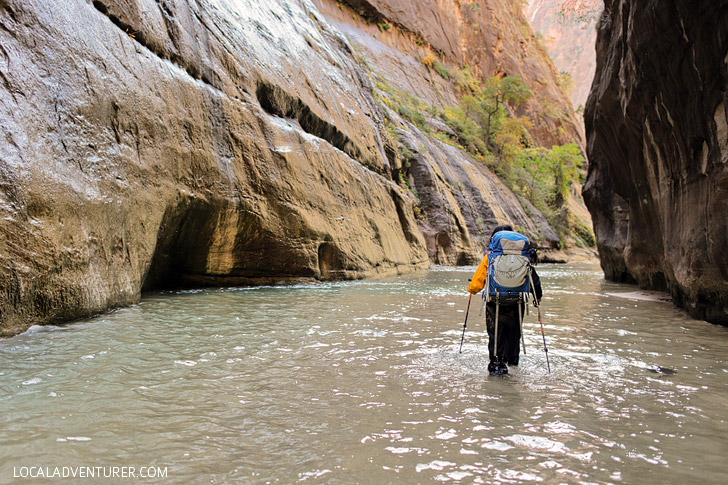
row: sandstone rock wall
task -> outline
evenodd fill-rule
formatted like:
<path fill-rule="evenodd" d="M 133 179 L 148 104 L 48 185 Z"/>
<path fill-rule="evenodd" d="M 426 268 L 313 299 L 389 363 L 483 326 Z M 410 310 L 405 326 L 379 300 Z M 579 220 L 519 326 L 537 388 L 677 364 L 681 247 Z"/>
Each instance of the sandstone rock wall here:
<path fill-rule="evenodd" d="M 280 2 L 263 7 L 257 2 L 127 2 L 67 0 L 63 2 L 23 1 L 0 3 L 2 66 L 0 169 L 2 184 L 0 195 L 2 246 L 0 250 L 2 330 L 8 334 L 36 323 L 68 319 L 137 300 L 141 289 L 174 284 L 233 284 L 299 277 L 351 277 L 424 268 L 429 264 L 424 239 L 417 229 L 410 202 L 390 179 L 385 147 L 390 141 L 380 133 L 379 112 L 342 39 L 303 4 Z"/>
<path fill-rule="evenodd" d="M 417 198 L 418 226 L 425 238 L 430 259 L 437 264 L 478 264 L 493 228 L 497 225 L 508 222 L 526 234 L 542 248 L 542 255 L 547 261 L 564 257 L 554 250 L 559 244 L 559 238 L 540 212 L 525 200 L 519 200 L 498 177 L 461 151 L 423 132 L 392 110 L 384 108 L 389 125 L 398 127 L 394 137 L 400 156 L 395 158 L 392 166 L 395 179 L 400 174 L 406 178 Z M 453 84 L 424 66 L 419 60 L 432 50 L 407 30 L 392 29 L 383 31 L 374 23 L 352 14 L 351 10 L 338 8 L 336 3 L 326 0 L 315 2 L 320 10 L 348 40 L 375 85 L 386 84 L 389 88 L 410 94 L 430 106 L 440 109 L 459 102 Z M 424 111 L 430 131 L 449 130 L 444 124 L 431 117 Z M 430 18 L 439 18 L 433 11 L 427 11 Z"/>
<path fill-rule="evenodd" d="M 538 42 L 525 17 L 521 5 L 511 0 L 480 0 L 464 2 L 457 0 L 420 0 L 416 2 L 405 0 L 342 0 L 356 10 L 374 19 L 386 19 L 416 34 L 428 45 L 441 54 L 446 61 L 455 66 L 468 65 L 483 78 L 495 75 L 520 75 L 530 89 L 533 95 L 522 107 L 519 115 L 527 115 L 536 127 L 531 131 L 541 145 L 546 146 L 576 142 L 583 146 L 583 138 L 580 127 L 569 101 L 557 83 L 558 74 L 546 52 Z"/>
<path fill-rule="evenodd" d="M 533 29 L 542 36 L 542 40 L 558 71 L 570 73 L 572 85 L 568 93 L 574 108 L 584 107 L 593 80 L 596 64 L 595 42 L 596 38 L 596 25 L 602 6 L 602 0 L 529 0 L 526 10 L 526 14 Z"/>
<path fill-rule="evenodd" d="M 295 1 L 73 0 L 0 0 L 0 241 L 0 334 L 14 334 L 34 324 L 60 322 L 137 301 L 142 290 L 181 285 L 222 285 L 277 282 L 301 278 L 353 278 L 426 268 L 431 260 L 447 264 L 477 262 L 485 233 L 497 223 L 511 222 L 531 232 L 548 248 L 558 243 L 543 217 L 518 201 L 492 174 L 457 149 L 436 141 L 403 121 L 396 141 L 384 128 L 396 115 L 378 105 L 370 73 L 346 37 L 308 0 Z M 416 218 L 416 197 L 392 179 L 402 173 L 420 190 L 425 218 Z"/>
<path fill-rule="evenodd" d="M 691 315 L 713 322 L 728 324 L 728 164 L 728 119 L 725 114 L 728 97 L 728 4 L 711 0 L 662 2 L 607 0 L 599 28 L 597 46 L 597 72 L 585 112 L 590 165 L 584 195 L 593 217 L 602 266 L 608 278 L 620 281 L 634 281 L 645 287 L 669 290 L 676 303 L 686 308 Z"/>

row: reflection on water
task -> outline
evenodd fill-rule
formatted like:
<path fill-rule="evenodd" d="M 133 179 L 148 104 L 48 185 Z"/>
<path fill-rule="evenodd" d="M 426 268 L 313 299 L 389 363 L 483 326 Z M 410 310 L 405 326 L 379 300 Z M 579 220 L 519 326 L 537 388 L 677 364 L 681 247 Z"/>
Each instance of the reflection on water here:
<path fill-rule="evenodd" d="M 474 298 L 462 355 L 457 353 L 467 299 L 464 289 L 474 268 L 446 268 L 390 279 L 247 289 L 216 289 L 147 295 L 139 305 L 73 325 L 39 328 L 0 343 L 0 482 L 12 481 L 14 466 L 167 466 L 169 483 L 213 481 L 374 483 L 442 481 L 489 482 L 691 482 L 722 483 L 728 478 L 723 458 L 728 448 L 726 405 L 728 374 L 728 329 L 689 319 L 670 304 L 608 296 L 635 288 L 605 282 L 597 266 L 542 266 L 540 270 L 544 285 L 543 315 L 553 374 L 548 375 L 535 313 L 525 323 L 527 353 L 507 377 L 488 377 L 485 326 Z"/>

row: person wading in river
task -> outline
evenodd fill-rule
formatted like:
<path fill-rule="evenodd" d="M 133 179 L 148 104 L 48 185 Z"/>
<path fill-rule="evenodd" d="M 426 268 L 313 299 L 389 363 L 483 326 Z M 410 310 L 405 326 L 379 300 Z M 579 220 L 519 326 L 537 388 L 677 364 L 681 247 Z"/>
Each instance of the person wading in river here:
<path fill-rule="evenodd" d="M 487 369 L 491 375 L 500 375 L 507 374 L 508 370 L 507 365 L 518 365 L 519 362 L 522 318 L 525 310 L 525 298 L 530 291 L 540 303 L 542 292 L 540 279 L 533 266 L 536 262 L 537 257 L 535 249 L 529 248 L 528 240 L 521 234 L 514 232 L 510 225 L 496 226 L 491 236 L 490 242 L 483 259 L 468 286 L 468 291 L 472 294 L 477 294 L 488 284 L 488 291 L 490 297 L 484 293 L 483 298 L 487 298 L 486 313 L 486 325 L 489 338 L 488 348 L 490 361 Z M 524 283 L 522 289 L 525 293 L 515 297 L 507 296 L 501 296 L 494 287 L 493 279 L 488 279 L 489 262 L 493 266 L 493 261 L 489 261 L 489 256 L 496 251 L 501 250 L 501 241 L 514 239 L 514 244 L 520 244 L 515 252 L 517 257 L 523 260 L 520 265 L 528 264 L 531 281 Z M 502 231 L 509 231 L 501 234 L 496 238 L 496 234 Z M 528 254 L 528 262 L 521 254 Z M 496 318 L 497 320 L 498 334 L 496 339 Z M 493 348 L 497 341 L 497 349 Z"/>

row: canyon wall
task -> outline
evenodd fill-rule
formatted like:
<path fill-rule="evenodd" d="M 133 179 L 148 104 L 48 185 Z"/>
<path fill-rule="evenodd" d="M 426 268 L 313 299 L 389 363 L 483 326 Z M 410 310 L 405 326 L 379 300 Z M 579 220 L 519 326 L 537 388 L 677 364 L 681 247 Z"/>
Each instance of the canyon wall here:
<path fill-rule="evenodd" d="M 181 0 L 63 0 L 0 0 L 0 265 L 0 334 L 11 335 L 36 324 L 61 322 L 137 301 L 144 290 L 182 286 L 277 283 L 305 278 L 330 279 L 392 274 L 426 268 L 430 263 L 477 264 L 486 238 L 495 224 L 510 223 L 528 233 L 547 252 L 559 247 L 559 239 L 539 212 L 515 196 L 497 177 L 462 151 L 422 131 L 379 102 L 374 71 L 393 62 L 406 70 L 386 78 L 421 91 L 421 96 L 443 105 L 454 98 L 454 91 L 412 57 L 423 45 L 412 26 L 379 41 L 375 25 L 356 19 L 338 28 L 337 2 L 225 0 L 188 2 Z M 576 130 L 559 95 L 545 95 L 529 108 L 544 141 L 569 141 Z M 555 85 L 551 67 L 530 78 L 529 83 Z M 560 114 L 555 117 L 537 111 L 545 101 Z M 367 39 L 359 53 L 351 36 Z M 467 60 L 470 54 L 453 52 L 453 59 Z M 498 37 L 484 22 L 478 30 Z M 513 58 L 529 64 L 528 56 L 507 54 Z"/>
<path fill-rule="evenodd" d="M 440 55 L 442 59 L 454 66 L 467 65 L 482 78 L 493 76 L 519 75 L 529 87 L 532 95 L 519 109 L 518 115 L 527 115 L 535 126 L 530 132 L 544 147 L 573 142 L 584 145 L 579 125 L 568 99 L 558 83 L 558 75 L 549 56 L 531 29 L 520 4 L 511 0 L 481 0 L 471 1 L 449 0 L 421 0 L 414 2 L 407 0 L 343 0 L 339 3 L 351 5 L 356 12 L 375 20 L 384 19 L 418 36 L 421 41 Z"/>
<path fill-rule="evenodd" d="M 728 98 L 728 4 L 711 0 L 663 2 L 607 0 L 598 30 L 596 75 L 586 108 L 585 117 L 590 165 L 584 195 L 594 221 L 602 267 L 609 279 L 635 282 L 644 287 L 668 290 L 675 301 L 694 317 L 728 325 L 728 121 L 726 109 Z"/>
<path fill-rule="evenodd" d="M 596 65 L 595 41 L 596 37 L 596 26 L 602 7 L 602 0 L 529 0 L 526 10 L 527 17 L 532 27 L 539 35 L 560 74 L 565 71 L 571 78 L 562 80 L 575 109 L 583 109 L 591 87 Z"/>

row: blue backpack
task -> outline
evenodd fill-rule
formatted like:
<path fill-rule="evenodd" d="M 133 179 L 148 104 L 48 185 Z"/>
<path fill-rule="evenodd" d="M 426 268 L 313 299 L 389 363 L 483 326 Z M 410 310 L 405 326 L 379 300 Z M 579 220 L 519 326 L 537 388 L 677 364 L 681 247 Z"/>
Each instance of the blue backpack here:
<path fill-rule="evenodd" d="M 504 303 L 512 303 L 527 297 L 529 291 L 530 277 L 529 241 L 527 237 L 517 232 L 511 231 L 499 231 L 493 237 L 486 251 L 489 255 L 488 264 L 488 276 L 486 286 L 487 301 L 492 301 Z"/>

